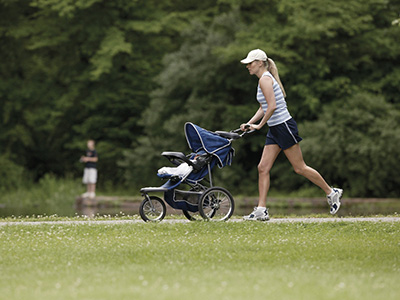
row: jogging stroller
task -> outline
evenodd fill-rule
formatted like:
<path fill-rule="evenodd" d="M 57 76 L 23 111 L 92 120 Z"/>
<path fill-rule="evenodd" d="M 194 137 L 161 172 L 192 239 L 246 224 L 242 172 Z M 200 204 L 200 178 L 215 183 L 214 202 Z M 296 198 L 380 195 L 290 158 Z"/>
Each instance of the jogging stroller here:
<path fill-rule="evenodd" d="M 248 132 L 241 132 L 240 128 L 230 132 L 222 131 L 211 132 L 189 122 L 184 125 L 185 136 L 192 153 L 186 155 L 180 152 L 164 152 L 161 154 L 177 167 L 173 168 L 164 167 L 160 169 L 157 175 L 162 178 L 167 180 L 161 187 L 146 187 L 141 189 L 141 192 L 144 197 L 139 210 L 141 218 L 145 221 L 159 221 L 163 220 L 166 214 L 166 206 L 163 200 L 156 196 L 149 196 L 149 193 L 155 193 L 160 192 L 164 193 L 164 199 L 172 208 L 181 210 L 187 219 L 193 221 L 202 219 L 207 220 L 225 221 L 231 217 L 234 211 L 234 200 L 229 191 L 221 187 L 213 186 L 212 174 L 211 171 L 216 164 L 220 169 L 227 165 L 231 165 L 234 154 L 234 150 L 231 146 L 232 141 L 240 138 Z M 185 189 L 176 189 L 182 184 Z"/>

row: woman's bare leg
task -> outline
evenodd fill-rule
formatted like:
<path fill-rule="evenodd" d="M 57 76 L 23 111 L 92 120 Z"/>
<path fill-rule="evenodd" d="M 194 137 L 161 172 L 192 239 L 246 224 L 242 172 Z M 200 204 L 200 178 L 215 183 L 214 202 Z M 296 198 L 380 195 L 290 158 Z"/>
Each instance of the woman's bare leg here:
<path fill-rule="evenodd" d="M 296 173 L 302 175 L 308 179 L 323 190 L 324 190 L 327 195 L 331 194 L 332 189 L 326 182 L 322 176 L 314 169 L 306 165 L 304 161 L 301 149 L 299 144 L 297 144 L 283 151 L 292 165 Z"/>
<path fill-rule="evenodd" d="M 265 145 L 258 167 L 259 177 L 259 198 L 258 207 L 266 207 L 267 196 L 270 186 L 270 171 L 277 157 L 281 150 L 281 148 L 277 145 Z"/>

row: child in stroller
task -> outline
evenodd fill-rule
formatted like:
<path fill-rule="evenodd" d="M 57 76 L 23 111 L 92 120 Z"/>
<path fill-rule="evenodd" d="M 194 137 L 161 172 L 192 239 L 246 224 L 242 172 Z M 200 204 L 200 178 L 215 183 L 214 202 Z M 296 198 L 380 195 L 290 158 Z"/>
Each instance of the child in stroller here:
<path fill-rule="evenodd" d="M 180 166 L 174 167 L 163 167 L 159 169 L 157 175 L 162 178 L 174 176 L 178 176 L 183 177 L 193 171 L 193 166 L 192 166 L 185 162 L 184 162 L 179 165 Z M 204 154 L 195 154 L 193 158 L 194 159 L 190 159 L 193 164 L 198 167 L 195 169 L 200 169 L 204 166 L 206 159 L 206 155 Z"/>
<path fill-rule="evenodd" d="M 187 156 L 180 152 L 164 152 L 161 154 L 177 167 L 166 167 L 159 169 L 157 176 L 168 180 L 166 183 L 159 187 L 146 187 L 141 189 L 141 192 L 144 197 L 139 210 L 141 218 L 145 221 L 162 221 L 166 214 L 166 206 L 164 202 L 161 198 L 154 196 L 149 196 L 149 193 L 158 192 L 164 193 L 164 199 L 172 208 L 181 210 L 187 219 L 192 221 L 200 219 L 224 221 L 229 219 L 232 215 L 234 210 L 234 201 L 232 196 L 229 191 L 224 188 L 213 186 L 211 169 L 217 164 L 220 168 L 231 164 L 234 153 L 234 149 L 231 146 L 232 141 L 240 138 L 248 132 L 243 132 L 239 135 L 240 129 L 229 132 L 221 131 L 212 132 L 204 129 L 192 123 L 189 122 L 184 125 L 185 134 L 189 147 L 193 152 Z M 176 188 L 182 184 L 186 185 L 187 189 L 181 191 Z M 208 179 L 204 178 L 208 175 Z"/>

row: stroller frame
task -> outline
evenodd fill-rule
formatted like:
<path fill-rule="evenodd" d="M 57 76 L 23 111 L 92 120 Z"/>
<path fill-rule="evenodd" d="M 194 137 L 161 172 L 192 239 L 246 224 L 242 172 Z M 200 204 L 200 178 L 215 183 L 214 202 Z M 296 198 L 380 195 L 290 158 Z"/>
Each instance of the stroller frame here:
<path fill-rule="evenodd" d="M 191 221 L 200 220 L 226 221 L 231 217 L 234 211 L 234 200 L 229 191 L 224 188 L 213 185 L 212 169 L 217 163 L 220 168 L 231 162 L 234 150 L 231 146 L 232 141 L 240 138 L 249 132 L 242 132 L 238 129 L 229 132 L 223 131 L 210 132 L 191 123 L 185 123 L 185 132 L 190 148 L 195 152 L 187 155 L 181 152 L 163 152 L 161 155 L 167 158 L 173 165 L 178 166 L 185 163 L 192 167 L 192 171 L 184 176 L 158 176 L 169 180 L 160 187 L 145 187 L 140 190 L 144 199 L 141 204 L 139 210 L 141 218 L 146 222 L 153 222 L 162 221 L 166 214 L 166 207 L 165 202 L 169 204 L 172 208 L 181 210 L 186 218 Z M 198 145 L 190 141 L 187 133 L 189 129 L 194 128 L 197 134 L 201 131 L 202 134 L 210 135 L 212 139 L 220 139 L 225 145 L 214 152 L 210 151 L 204 151 L 205 146 L 201 140 L 202 145 Z M 164 200 L 156 196 L 150 196 L 149 193 L 164 193 Z M 180 190 L 176 188 L 182 183 L 189 187 L 189 190 Z M 223 154 L 218 156 L 220 149 Z M 209 181 L 206 185 L 203 181 Z M 196 154 L 197 159 L 194 159 Z"/>

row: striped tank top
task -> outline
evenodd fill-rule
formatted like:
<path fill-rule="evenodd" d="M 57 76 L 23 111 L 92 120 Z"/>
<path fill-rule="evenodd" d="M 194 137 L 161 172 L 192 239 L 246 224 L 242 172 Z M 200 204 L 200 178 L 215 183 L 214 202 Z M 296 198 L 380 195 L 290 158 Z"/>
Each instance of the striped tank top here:
<path fill-rule="evenodd" d="M 276 109 L 270 118 L 267 122 L 268 126 L 275 126 L 283 123 L 287 121 L 292 118 L 287 108 L 287 105 L 282 91 L 278 83 L 270 72 L 266 71 L 261 77 L 267 76 L 271 77 L 273 81 L 273 89 L 275 97 L 276 103 Z M 265 113 L 267 109 L 268 105 L 264 95 L 261 89 L 259 84 L 257 90 L 257 97 L 256 95 L 257 100 L 261 105 L 264 112 Z"/>

